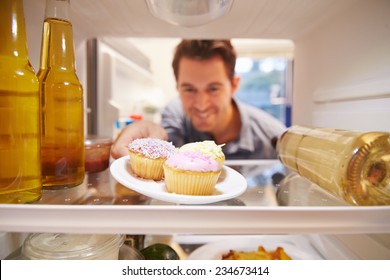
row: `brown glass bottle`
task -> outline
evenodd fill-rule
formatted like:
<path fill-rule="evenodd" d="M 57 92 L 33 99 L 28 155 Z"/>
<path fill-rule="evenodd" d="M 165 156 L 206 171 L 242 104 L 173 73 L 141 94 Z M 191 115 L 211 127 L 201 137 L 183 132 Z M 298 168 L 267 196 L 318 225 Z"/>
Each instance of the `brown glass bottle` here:
<path fill-rule="evenodd" d="M 324 189 L 330 193 L 354 205 L 390 205 L 390 134 L 386 132 L 366 132 L 325 128 L 311 128 L 299 126 L 293 126 L 286 131 L 278 141 L 277 148 L 279 157 L 283 164 Z"/>
<path fill-rule="evenodd" d="M 71 187 L 81 184 L 84 178 L 84 131 L 83 108 L 83 88 L 76 74 L 73 34 L 72 26 L 69 16 L 69 0 L 46 0 L 46 6 L 42 40 L 40 69 L 38 73 L 41 111 L 41 144 L 42 182 L 44 188 L 56 188 Z"/>
<path fill-rule="evenodd" d="M 39 124 L 39 107 L 38 80 L 29 61 L 26 37 L 25 21 L 23 7 L 23 0 L 1 0 L 0 5 L 0 203 L 24 203 L 36 201 L 41 197 L 40 139 Z"/>

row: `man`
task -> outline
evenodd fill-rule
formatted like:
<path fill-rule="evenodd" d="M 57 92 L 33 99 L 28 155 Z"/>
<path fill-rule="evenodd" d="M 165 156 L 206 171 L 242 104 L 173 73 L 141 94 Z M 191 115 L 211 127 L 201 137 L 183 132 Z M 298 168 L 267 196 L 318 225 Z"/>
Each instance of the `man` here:
<path fill-rule="evenodd" d="M 270 115 L 254 107 L 239 102 L 233 98 L 239 86 L 240 77 L 235 75 L 234 71 L 236 59 L 236 53 L 229 40 L 184 40 L 177 46 L 172 64 L 177 84 L 177 89 L 179 93 L 179 98 L 172 101 L 165 107 L 162 113 L 161 126 L 145 121 L 137 122 L 126 127 L 115 142 L 112 148 L 112 157 L 117 158 L 127 154 L 127 145 L 131 140 L 141 137 L 153 137 L 171 141 L 178 147 L 186 143 L 207 140 L 213 140 L 219 145 L 223 145 L 223 151 L 227 159 L 267 159 L 276 158 L 276 152 L 271 142 L 286 130 L 285 126 L 281 122 Z"/>

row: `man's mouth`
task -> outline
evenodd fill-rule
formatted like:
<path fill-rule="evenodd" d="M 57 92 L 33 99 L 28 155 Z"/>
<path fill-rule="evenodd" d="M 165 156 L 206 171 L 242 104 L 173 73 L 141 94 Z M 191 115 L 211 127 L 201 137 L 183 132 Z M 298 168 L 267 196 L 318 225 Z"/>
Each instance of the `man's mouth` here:
<path fill-rule="evenodd" d="M 210 115 L 209 111 L 197 111 L 196 113 L 195 111 L 195 116 L 198 118 L 203 120 L 208 118 Z"/>
<path fill-rule="evenodd" d="M 204 124 L 209 123 L 211 120 L 211 116 L 212 118 L 213 112 L 211 110 L 207 109 L 208 110 L 194 110 L 193 112 L 193 116 L 197 121 L 198 122 Z"/>

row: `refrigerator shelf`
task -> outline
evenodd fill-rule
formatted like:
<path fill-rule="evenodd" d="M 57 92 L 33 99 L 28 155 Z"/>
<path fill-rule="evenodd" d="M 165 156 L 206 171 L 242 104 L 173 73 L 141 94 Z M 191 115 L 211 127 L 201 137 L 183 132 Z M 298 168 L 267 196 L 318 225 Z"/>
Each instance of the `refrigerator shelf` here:
<path fill-rule="evenodd" d="M 0 232 L 43 232 L 88 233 L 159 234 L 302 234 L 390 233 L 390 206 L 357 206 L 341 205 L 319 192 L 315 192 L 304 184 L 293 188 L 301 190 L 295 194 L 289 193 L 291 200 L 304 196 L 308 199 L 298 201 L 303 205 L 279 206 L 276 194 L 278 187 L 272 184 L 272 175 L 285 172 L 279 161 L 272 160 L 260 161 L 228 161 L 229 166 L 243 173 L 248 183 L 248 189 L 241 195 L 233 199 L 205 205 L 183 205 L 165 202 L 147 197 L 121 185 L 111 176 L 109 170 L 97 173 L 87 174 L 84 183 L 74 188 L 59 190 L 44 190 L 40 201 L 34 204 L 0 204 Z"/>
<path fill-rule="evenodd" d="M 316 207 L 242 206 L 171 206 L 149 205 L 142 206 L 118 205 L 0 205 L 0 231 L 17 232 L 53 232 L 76 233 L 112 233 L 135 234 L 165 234 L 180 233 L 203 234 L 275 234 L 320 233 L 324 234 L 331 233 L 390 233 L 390 207 L 385 206 L 361 207 L 344 206 L 340 207 Z"/>

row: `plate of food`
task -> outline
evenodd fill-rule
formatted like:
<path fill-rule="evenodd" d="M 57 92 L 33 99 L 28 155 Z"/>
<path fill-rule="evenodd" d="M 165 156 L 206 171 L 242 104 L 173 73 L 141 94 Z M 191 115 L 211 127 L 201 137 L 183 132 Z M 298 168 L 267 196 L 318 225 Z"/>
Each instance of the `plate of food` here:
<path fill-rule="evenodd" d="M 164 180 L 150 180 L 141 178 L 134 174 L 130 165 L 129 156 L 124 156 L 114 161 L 110 167 L 110 171 L 113 177 L 122 185 L 146 196 L 167 202 L 181 204 L 209 204 L 234 198 L 244 193 L 247 187 L 247 183 L 244 177 L 239 173 L 230 167 L 224 166 L 223 167 L 214 191 L 211 195 L 185 195 L 168 192 Z"/>
<path fill-rule="evenodd" d="M 324 259 L 311 245 L 307 240 L 297 236 L 280 236 L 276 235 L 274 236 L 259 236 L 228 238 L 223 238 L 219 241 L 208 243 L 198 248 L 188 256 L 188 260 L 313 260 Z"/>

